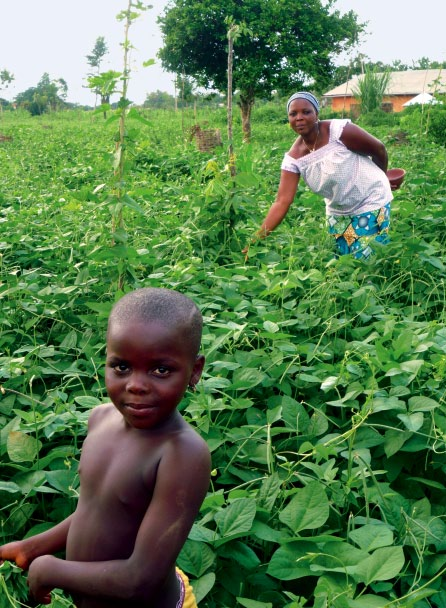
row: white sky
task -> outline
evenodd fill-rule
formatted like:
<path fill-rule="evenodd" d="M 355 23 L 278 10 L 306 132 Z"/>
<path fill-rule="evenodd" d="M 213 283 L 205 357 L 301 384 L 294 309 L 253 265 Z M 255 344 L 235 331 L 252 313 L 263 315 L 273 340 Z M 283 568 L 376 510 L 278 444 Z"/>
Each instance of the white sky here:
<path fill-rule="evenodd" d="M 123 53 L 120 45 L 124 37 L 124 24 L 116 19 L 116 15 L 127 8 L 127 0 L 1 0 L 0 70 L 6 69 L 14 75 L 15 79 L 8 88 L 0 91 L 0 97 L 11 99 L 28 88 L 36 86 L 45 71 L 53 79 L 64 78 L 68 85 L 68 101 L 94 105 L 94 95 L 86 88 L 86 75 L 91 70 L 85 55 L 90 54 L 98 37 L 103 35 L 110 51 L 102 62 L 101 70 L 122 70 Z M 358 14 L 360 22 L 368 22 L 367 35 L 363 44 L 352 53 L 354 57 L 359 50 L 373 61 L 391 62 L 398 59 L 409 65 L 423 57 L 438 61 L 446 61 L 446 38 L 444 34 L 446 19 L 446 0 L 426 0 L 414 6 L 407 0 L 337 0 L 334 7 L 342 13 L 352 9 Z M 129 88 L 129 99 L 141 104 L 148 93 L 158 90 L 174 93 L 173 75 L 163 71 L 157 59 L 157 65 L 143 68 L 141 63 L 154 58 L 163 41 L 155 18 L 166 8 L 167 0 L 146 0 L 154 7 L 142 15 L 131 27 L 129 37 L 135 49 L 132 53 L 132 70 Z M 340 63 L 348 63 L 347 57 Z"/>

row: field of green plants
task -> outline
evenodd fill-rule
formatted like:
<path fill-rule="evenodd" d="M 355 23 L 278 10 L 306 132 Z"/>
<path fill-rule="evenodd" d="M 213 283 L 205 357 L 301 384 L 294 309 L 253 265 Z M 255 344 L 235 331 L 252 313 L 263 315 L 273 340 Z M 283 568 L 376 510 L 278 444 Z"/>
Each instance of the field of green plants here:
<path fill-rule="evenodd" d="M 275 197 L 282 156 L 294 140 L 282 106 L 264 104 L 254 108 L 251 143 L 242 143 L 240 125 L 235 120 L 236 177 L 230 177 L 224 110 L 146 111 L 145 122 L 129 119 L 123 182 L 118 183 L 114 170 L 117 121 L 105 121 L 101 114 L 72 111 L 33 118 L 9 111 L 0 116 L 0 505 L 1 543 L 46 529 L 71 513 L 78 494 L 77 464 L 90 408 L 107 400 L 103 380 L 104 334 L 109 309 L 122 292 L 146 285 L 175 288 L 194 298 L 204 314 L 205 326 L 202 349 L 208 363 L 197 392 L 186 396 L 182 413 L 208 442 L 214 460 L 211 488 L 178 562 L 191 578 L 201 608 L 315 608 L 446 607 L 446 211 L 446 150 L 426 136 L 426 116 L 418 110 L 360 124 L 387 143 L 391 166 L 407 169 L 406 181 L 392 203 L 391 244 L 380 248 L 370 262 L 334 257 L 330 238 L 326 234 L 323 201 L 302 186 L 287 219 L 268 239 L 252 247 L 247 260 L 241 252 Z M 26 576 L 6 562 L 0 568 L 0 608 L 26 605 Z M 223 146 L 201 153 L 190 133 L 194 124 L 222 130 Z M 67 596 L 56 590 L 52 606 L 73 606 Z"/>

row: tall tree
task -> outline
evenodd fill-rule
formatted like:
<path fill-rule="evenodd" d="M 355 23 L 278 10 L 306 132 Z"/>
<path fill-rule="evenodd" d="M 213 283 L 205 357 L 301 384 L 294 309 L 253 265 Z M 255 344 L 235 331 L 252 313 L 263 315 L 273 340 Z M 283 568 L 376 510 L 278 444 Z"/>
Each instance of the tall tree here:
<path fill-rule="evenodd" d="M 233 89 L 238 91 L 245 138 L 249 140 L 251 111 L 256 97 L 270 97 L 273 91 L 277 89 L 290 91 L 295 88 L 310 85 L 312 89 L 322 90 L 330 80 L 335 68 L 333 61 L 336 55 L 352 46 L 363 29 L 353 10 L 341 16 L 339 10 L 333 10 L 334 0 L 323 3 L 319 0 L 243 0 L 172 0 L 158 20 L 163 36 L 163 48 L 158 52 L 163 67 L 172 72 L 185 74 L 195 78 L 199 86 L 225 91 L 227 81 L 227 36 L 226 19 L 231 18 L 237 23 L 244 23 L 251 34 L 246 33 L 239 38 L 234 53 Z"/>
<path fill-rule="evenodd" d="M 96 40 L 95 45 L 91 53 L 86 56 L 89 65 L 93 68 L 95 68 L 95 72 L 99 74 L 101 64 L 104 57 L 108 52 L 108 47 L 103 36 L 99 36 Z"/>
<path fill-rule="evenodd" d="M 90 54 L 86 55 L 87 61 L 90 66 L 95 71 L 88 75 L 90 78 L 95 76 L 99 76 L 100 72 L 101 65 L 104 57 L 108 52 L 108 47 L 103 36 L 99 36 L 96 40 L 94 47 Z M 92 89 L 96 96 L 100 95 L 100 91 L 96 89 Z"/>

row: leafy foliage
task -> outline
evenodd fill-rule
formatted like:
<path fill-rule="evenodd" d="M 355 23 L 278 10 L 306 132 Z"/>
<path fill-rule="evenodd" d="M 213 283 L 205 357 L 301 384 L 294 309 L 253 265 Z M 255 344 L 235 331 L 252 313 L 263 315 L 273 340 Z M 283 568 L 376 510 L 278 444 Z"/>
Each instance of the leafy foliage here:
<path fill-rule="evenodd" d="M 254 248 L 248 261 L 240 253 L 275 194 L 280 160 L 293 138 L 276 107 L 264 104 L 253 143 L 243 145 L 240 122 L 233 124 L 238 153 L 236 177 L 231 178 L 225 148 L 201 154 L 188 137 L 188 126 L 207 120 L 215 127 L 224 127 L 225 112 L 145 111 L 150 123 L 128 121 L 129 152 L 126 156 L 126 193 L 122 206 L 124 227 L 109 238 L 113 212 L 115 120 L 103 121 L 99 115 L 66 112 L 35 119 L 7 112 L 1 130 L 15 137 L 0 144 L 0 261 L 0 504 L 3 541 L 36 532 L 63 519 L 74 507 L 78 490 L 77 463 L 90 409 L 107 399 L 103 381 L 104 334 L 108 312 L 119 294 L 118 281 L 124 275 L 126 290 L 145 285 L 172 287 L 187 293 L 200 305 L 206 321 L 202 347 L 208 363 L 198 392 L 185 397 L 182 414 L 207 439 L 213 459 L 212 485 L 178 563 L 190 576 L 201 607 L 243 606 L 250 608 L 321 607 L 362 608 L 385 606 L 443 607 L 445 602 L 446 383 L 445 248 L 445 150 L 421 137 L 415 115 L 405 117 L 406 138 L 402 144 L 393 130 L 377 126 L 373 133 L 387 142 L 392 165 L 407 168 L 406 182 L 393 203 L 391 242 L 366 263 L 346 257 L 335 260 L 325 231 L 322 201 L 303 186 L 282 227 Z M 1 607 L 15 605 L 27 595 L 24 578 L 8 563 L 0 567 Z M 70 599 L 57 591 L 52 605 L 71 606 Z"/>
<path fill-rule="evenodd" d="M 41 78 L 36 87 L 32 87 L 17 95 L 15 100 L 18 107 L 21 107 L 29 111 L 32 116 L 36 116 L 44 114 L 51 110 L 54 111 L 63 108 L 65 104 L 64 100 L 66 96 L 68 88 L 67 84 L 63 78 L 56 80 L 51 80 L 48 73 L 44 73 Z"/>
<path fill-rule="evenodd" d="M 298 3 L 287 0 L 249 0 L 242 3 L 235 0 L 203 0 L 191 2 L 184 0 L 175 0 L 158 19 L 164 39 L 164 45 L 159 53 L 163 66 L 170 71 L 193 77 L 200 86 L 225 91 L 227 82 L 227 23 L 229 18 L 233 23 L 247 26 L 237 40 L 233 66 L 233 88 L 239 91 L 241 109 L 245 122 L 249 119 L 250 110 L 256 97 L 269 98 L 274 90 L 288 90 L 311 81 L 317 91 L 327 86 L 334 69 L 333 61 L 337 54 L 351 46 L 362 29 L 352 11 L 343 15 L 336 11 L 332 12 L 330 4 L 325 6 L 318 0 L 308 0 Z M 249 125 L 245 132 L 249 140 Z"/>
<path fill-rule="evenodd" d="M 371 69 L 367 68 L 362 79 L 359 79 L 356 88 L 353 92 L 355 97 L 359 102 L 361 106 L 361 111 L 365 113 L 372 112 L 381 108 L 382 103 L 390 78 L 390 71 L 378 72 L 376 68 Z"/>

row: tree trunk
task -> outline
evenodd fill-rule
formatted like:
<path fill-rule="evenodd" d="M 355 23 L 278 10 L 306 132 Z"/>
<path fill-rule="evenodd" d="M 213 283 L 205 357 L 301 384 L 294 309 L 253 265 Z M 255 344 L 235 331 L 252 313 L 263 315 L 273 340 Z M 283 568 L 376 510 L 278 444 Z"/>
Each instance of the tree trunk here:
<path fill-rule="evenodd" d="M 241 110 L 242 120 L 243 141 L 246 143 L 249 143 L 251 139 L 251 115 L 252 107 L 254 104 L 254 97 L 249 94 L 242 94 L 241 92 L 240 97 L 239 105 Z"/>
<path fill-rule="evenodd" d="M 228 35 L 228 60 L 227 83 L 227 127 L 229 147 L 229 164 L 231 177 L 234 178 L 236 173 L 233 139 L 233 110 L 232 106 L 233 98 L 233 92 L 232 88 L 233 84 L 233 41 L 232 30 L 229 28 Z"/>

